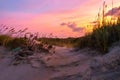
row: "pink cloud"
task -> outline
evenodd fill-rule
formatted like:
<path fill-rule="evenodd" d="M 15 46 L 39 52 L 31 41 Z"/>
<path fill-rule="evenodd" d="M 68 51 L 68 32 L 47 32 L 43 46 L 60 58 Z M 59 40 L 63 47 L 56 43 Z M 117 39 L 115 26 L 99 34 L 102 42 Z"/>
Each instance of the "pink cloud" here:
<path fill-rule="evenodd" d="M 105 15 L 106 16 L 112 16 L 112 15 L 116 17 L 119 17 L 120 15 L 120 7 L 116 7 L 108 11 Z"/>
<path fill-rule="evenodd" d="M 85 29 L 82 27 L 78 27 L 76 23 L 72 22 L 67 22 L 69 23 L 61 23 L 61 26 L 66 26 L 70 28 L 70 30 L 71 28 L 73 32 L 81 32 Z"/>

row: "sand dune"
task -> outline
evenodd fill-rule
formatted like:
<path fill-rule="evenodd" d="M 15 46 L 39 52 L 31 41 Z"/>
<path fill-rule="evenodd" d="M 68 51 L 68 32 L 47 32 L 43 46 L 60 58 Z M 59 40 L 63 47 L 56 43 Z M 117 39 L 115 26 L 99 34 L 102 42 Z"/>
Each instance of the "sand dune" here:
<path fill-rule="evenodd" d="M 99 55 L 91 56 L 91 54 L 96 51 L 94 51 L 87 49 L 76 51 L 75 51 L 71 48 L 60 47 L 56 47 L 56 53 L 53 54 L 37 53 L 33 55 L 28 57 L 27 60 L 29 60 L 28 62 L 19 64 L 17 65 L 12 65 L 11 63 L 13 58 L 14 57 L 9 54 L 9 50 L 8 52 L 4 52 L 5 51 L 2 46 L 0 50 L 1 52 L 1 56 L 3 56 L 3 52 L 5 57 L 1 57 L 0 62 L 0 80 L 119 80 L 120 78 L 120 70 L 119 65 L 117 65 L 120 61 L 120 47 L 116 47 L 112 49 L 109 53 L 103 56 Z M 115 63 L 116 61 L 116 64 L 113 64 L 113 62 Z"/>

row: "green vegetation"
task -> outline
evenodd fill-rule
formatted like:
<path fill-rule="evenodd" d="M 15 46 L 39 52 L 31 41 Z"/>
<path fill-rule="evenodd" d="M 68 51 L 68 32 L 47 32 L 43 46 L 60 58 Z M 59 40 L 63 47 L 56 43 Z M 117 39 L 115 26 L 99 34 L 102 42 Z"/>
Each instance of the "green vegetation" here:
<path fill-rule="evenodd" d="M 26 45 L 27 41 L 23 38 L 14 38 L 7 35 L 0 35 L 0 46 L 4 46 L 8 48 L 12 49 L 23 46 L 24 45 Z"/>
<path fill-rule="evenodd" d="M 27 45 L 27 40 L 26 40 L 23 38 L 12 38 L 14 39 L 9 40 L 7 44 L 5 46 L 11 49 L 14 49 L 18 47 L 23 47 L 21 46 Z"/>
<path fill-rule="evenodd" d="M 11 37 L 10 37 L 6 35 L 0 35 L 0 45 L 1 45 L 5 46 L 8 41 L 11 40 Z"/>
<path fill-rule="evenodd" d="M 40 38 L 39 40 L 43 43 L 45 43 L 58 46 L 65 47 L 63 46 L 68 47 L 77 47 L 79 42 L 79 39 L 81 38 Z"/>
<path fill-rule="evenodd" d="M 96 49 L 104 53 L 104 52 L 108 52 L 109 47 L 113 44 L 112 43 L 116 42 L 120 40 L 120 19 L 119 19 L 116 21 L 118 22 L 113 24 L 109 23 L 110 24 L 107 23 L 103 25 L 100 27 L 94 29 L 92 33 L 85 35 L 87 36 L 82 37 L 80 41 L 80 46 L 79 44 L 80 48 L 89 47 Z"/>

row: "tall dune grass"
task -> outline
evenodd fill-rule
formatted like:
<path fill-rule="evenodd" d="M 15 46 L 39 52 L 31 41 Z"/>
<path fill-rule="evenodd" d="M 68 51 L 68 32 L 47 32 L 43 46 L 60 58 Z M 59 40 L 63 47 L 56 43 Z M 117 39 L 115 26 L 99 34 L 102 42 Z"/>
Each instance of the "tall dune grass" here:
<path fill-rule="evenodd" d="M 29 37 L 30 38 L 25 38 L 26 34 L 29 34 L 26 32 L 27 28 L 16 31 L 15 28 L 7 26 L 2 24 L 1 26 L 0 24 L 0 46 L 2 46 L 12 49 L 26 45 L 27 47 L 28 40 L 31 38 Z M 12 36 L 15 35 L 17 36 Z"/>
<path fill-rule="evenodd" d="M 89 47 L 96 49 L 104 53 L 108 52 L 108 50 L 112 43 L 113 43 L 120 40 L 120 18 L 118 18 L 117 22 L 112 24 L 113 23 L 106 23 L 103 25 L 97 28 L 94 28 L 93 32 L 89 34 L 88 34 L 85 36 L 81 38 L 79 44 L 80 42 L 79 46 L 80 48 Z"/>

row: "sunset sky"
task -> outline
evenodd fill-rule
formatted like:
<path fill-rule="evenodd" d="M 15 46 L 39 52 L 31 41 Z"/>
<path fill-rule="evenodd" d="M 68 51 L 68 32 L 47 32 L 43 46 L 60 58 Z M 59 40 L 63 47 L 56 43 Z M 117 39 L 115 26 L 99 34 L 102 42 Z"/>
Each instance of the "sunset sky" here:
<path fill-rule="evenodd" d="M 30 32 L 38 32 L 41 34 L 47 35 L 51 33 L 53 33 L 53 35 L 60 37 L 76 37 L 84 35 L 85 29 L 88 28 L 87 30 L 91 29 L 90 28 L 85 26 L 89 25 L 90 22 L 95 21 L 97 15 L 99 11 L 99 9 L 102 9 L 103 0 L 0 0 L 0 24 L 4 24 L 8 26 L 12 26 L 16 28 L 16 29 L 20 29 L 26 27 L 28 27 Z M 106 13 L 109 12 L 112 7 L 112 0 L 105 0 L 107 5 Z M 115 9 L 116 11 L 116 8 L 120 10 L 118 7 L 120 6 L 120 1 L 118 0 L 113 0 L 113 6 Z M 115 14 L 117 14 L 116 12 Z M 109 13 L 108 14 L 109 16 Z"/>

